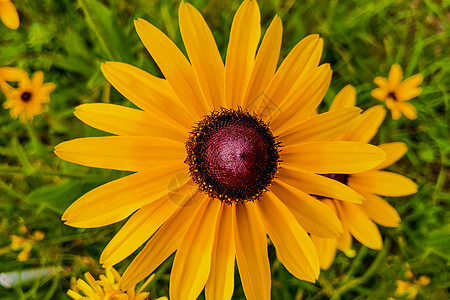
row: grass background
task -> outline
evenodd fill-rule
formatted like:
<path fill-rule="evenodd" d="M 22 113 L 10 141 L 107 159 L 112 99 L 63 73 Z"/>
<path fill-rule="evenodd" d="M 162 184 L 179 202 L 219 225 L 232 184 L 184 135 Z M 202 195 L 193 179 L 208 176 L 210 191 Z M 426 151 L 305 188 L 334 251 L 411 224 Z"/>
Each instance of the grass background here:
<path fill-rule="evenodd" d="M 0 109 L 0 273 L 60 265 L 64 271 L 54 275 L 21 284 L 9 289 L 0 286 L 0 299 L 68 299 L 65 293 L 70 285 L 70 277 L 90 271 L 96 278 L 101 270 L 97 262 L 102 250 L 124 222 L 97 229 L 75 229 L 62 224 L 60 217 L 65 209 L 82 194 L 99 185 L 124 175 L 120 172 L 83 167 L 62 161 L 52 154 L 53 147 L 60 142 L 79 137 L 105 135 L 79 122 L 73 115 L 74 107 L 82 103 L 108 102 L 131 106 L 104 78 L 100 71 L 100 63 L 109 60 L 123 61 L 142 68 L 156 75 L 161 74 L 134 31 L 133 20 L 139 17 L 146 19 L 168 34 L 180 48 L 184 50 L 178 27 L 178 1 L 120 0 L 50 0 L 34 1 L 14 0 L 22 23 L 16 32 L 0 24 L 0 66 L 12 66 L 25 69 L 29 73 L 39 70 L 45 71 L 45 81 L 55 82 L 58 87 L 52 94 L 47 112 L 37 116 L 32 124 L 24 124 L 10 118 L 8 110 Z M 339 252 L 330 270 L 323 272 L 317 284 L 303 282 L 290 275 L 275 258 L 274 248 L 269 246 L 272 275 L 272 299 L 385 299 L 390 296 L 406 300 L 409 295 L 395 296 L 396 280 L 416 282 L 404 273 L 410 269 L 417 279 L 423 274 L 431 279 L 430 284 L 419 289 L 418 299 L 448 299 L 448 262 L 450 250 L 449 199 L 449 81 L 449 1 L 416 0 L 412 1 L 391 0 L 385 1 L 295 1 L 267 0 L 259 2 L 263 32 L 277 13 L 282 19 L 284 28 L 281 60 L 297 42 L 309 33 L 319 33 L 325 41 L 322 62 L 330 63 L 334 72 L 331 86 L 321 107 L 324 111 L 337 92 L 348 83 L 355 85 L 358 93 L 358 105 L 365 109 L 380 102 L 370 97 L 374 76 L 387 76 L 391 65 L 396 62 L 403 67 L 406 77 L 419 72 L 424 75 L 423 94 L 410 102 L 418 109 L 418 120 L 410 121 L 404 117 L 395 122 L 388 115 L 373 143 L 400 141 L 408 144 L 409 152 L 390 170 L 406 175 L 419 185 L 419 192 L 413 196 L 388 199 L 399 211 L 403 221 L 398 228 L 381 228 L 385 246 L 382 251 L 369 250 L 354 241 L 355 258 Z M 203 14 L 214 34 L 221 53 L 225 55 L 232 18 L 241 1 L 200 0 L 193 3 Z M 47 234 L 42 241 L 34 243 L 30 258 L 24 262 L 17 261 L 18 251 L 10 251 L 11 235 L 27 236 L 20 229 L 23 224 L 32 231 L 39 230 Z M 156 271 L 156 277 L 149 288 L 153 297 L 167 295 L 171 259 Z M 237 272 L 234 299 L 244 299 Z M 116 266 L 121 273 L 130 262 L 130 258 Z"/>

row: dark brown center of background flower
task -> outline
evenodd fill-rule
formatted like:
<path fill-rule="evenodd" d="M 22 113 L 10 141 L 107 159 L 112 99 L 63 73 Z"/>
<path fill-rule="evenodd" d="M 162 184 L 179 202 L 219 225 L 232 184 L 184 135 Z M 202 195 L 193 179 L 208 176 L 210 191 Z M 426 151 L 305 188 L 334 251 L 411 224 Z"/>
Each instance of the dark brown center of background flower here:
<path fill-rule="evenodd" d="M 25 102 L 29 102 L 27 101 L 31 100 L 31 95 L 32 97 L 31 93 L 27 92 L 23 92 L 21 95 L 21 100 Z"/>
<path fill-rule="evenodd" d="M 389 92 L 387 96 L 395 101 L 397 100 L 397 98 L 394 92 Z"/>
<path fill-rule="evenodd" d="M 212 197 L 229 203 L 242 201 L 257 200 L 271 183 L 276 173 L 279 163 L 279 146 L 266 124 L 255 116 L 241 110 L 223 109 L 218 112 L 214 112 L 201 121 L 193 131 L 186 145 L 188 155 L 186 161 L 190 168 L 191 177 L 198 184 L 200 189 Z"/>

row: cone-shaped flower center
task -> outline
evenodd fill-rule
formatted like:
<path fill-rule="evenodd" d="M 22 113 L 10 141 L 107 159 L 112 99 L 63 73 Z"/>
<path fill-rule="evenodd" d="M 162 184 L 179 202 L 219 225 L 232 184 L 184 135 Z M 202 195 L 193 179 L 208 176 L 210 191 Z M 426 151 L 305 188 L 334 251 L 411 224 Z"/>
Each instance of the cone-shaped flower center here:
<path fill-rule="evenodd" d="M 186 161 L 189 165 L 192 178 L 199 185 L 200 189 L 213 198 L 217 198 L 228 203 L 242 201 L 255 200 L 262 194 L 271 183 L 278 168 L 279 153 L 279 146 L 266 124 L 255 116 L 241 110 L 224 109 L 219 112 L 214 112 L 201 121 L 193 131 L 186 145 L 188 155 Z"/>
<path fill-rule="evenodd" d="M 397 99 L 395 92 L 389 92 L 387 96 L 392 99 L 396 101 Z"/>
<path fill-rule="evenodd" d="M 23 92 L 21 95 L 21 100 L 25 102 L 28 102 L 31 98 L 31 93 L 27 92 Z"/>

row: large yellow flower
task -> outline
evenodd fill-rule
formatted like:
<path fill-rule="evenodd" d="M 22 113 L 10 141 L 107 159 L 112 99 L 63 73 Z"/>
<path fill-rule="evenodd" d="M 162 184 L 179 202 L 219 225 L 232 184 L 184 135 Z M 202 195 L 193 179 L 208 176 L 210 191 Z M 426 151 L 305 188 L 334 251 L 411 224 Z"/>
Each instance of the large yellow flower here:
<path fill-rule="evenodd" d="M 369 170 L 384 160 L 385 153 L 374 146 L 358 142 L 331 141 L 352 126 L 359 117 L 360 109 L 352 107 L 310 117 L 328 89 L 331 76 L 329 65 L 319 65 L 323 41 L 316 35 L 308 36 L 296 45 L 276 70 L 281 43 L 282 27 L 280 18 L 274 17 L 257 51 L 260 38 L 260 14 L 256 0 L 242 2 L 233 20 L 225 65 L 222 60 L 211 32 L 202 16 L 192 5 L 182 2 L 179 13 L 180 29 L 190 62 L 167 36 L 151 24 L 141 19 L 135 23 L 138 34 L 166 78 L 160 79 L 125 63 L 111 62 L 102 65 L 102 72 L 115 88 L 142 110 L 107 104 L 85 104 L 76 109 L 75 115 L 89 125 L 119 136 L 82 138 L 62 143 L 55 148 L 55 153 L 63 159 L 87 166 L 137 172 L 101 186 L 86 194 L 69 207 L 62 218 L 68 225 L 87 228 L 107 225 L 121 220 L 135 212 L 104 250 L 100 259 L 105 266 L 114 265 L 128 256 L 150 238 L 147 244 L 126 270 L 120 284 L 125 289 L 143 279 L 176 251 L 170 281 L 170 299 L 196 299 L 204 287 L 207 299 L 230 299 L 233 293 L 235 263 L 236 259 L 246 298 L 262 300 L 270 298 L 271 280 L 266 234 L 271 238 L 280 260 L 295 277 L 314 282 L 320 270 L 317 254 L 307 231 L 323 237 L 338 237 L 343 230 L 339 220 L 329 207 L 308 195 L 313 194 L 360 203 L 363 198 L 345 185 L 315 173 L 354 173 Z"/>
<path fill-rule="evenodd" d="M 155 275 L 150 276 L 148 280 L 144 283 L 138 291 L 135 290 L 135 286 L 130 287 L 128 290 L 124 291 L 120 289 L 119 284 L 121 277 L 119 273 L 114 268 L 110 267 L 105 270 L 105 275 L 100 275 L 100 280 L 95 280 L 93 276 L 88 272 L 84 274 L 85 280 L 79 279 L 72 282 L 71 287 L 66 294 L 73 299 L 78 300 L 144 300 L 148 299 L 149 293 L 147 292 L 142 292 L 151 281 Z M 155 300 L 167 300 L 167 297 L 161 297 Z"/>
<path fill-rule="evenodd" d="M 412 120 L 417 118 L 417 112 L 413 105 L 405 102 L 417 96 L 421 93 L 422 89 L 417 86 L 422 82 L 423 78 L 422 74 L 416 74 L 406 79 L 402 83 L 402 69 L 398 64 L 394 64 L 391 68 L 388 79 L 381 77 L 375 77 L 374 82 L 380 87 L 372 90 L 372 96 L 381 101 L 385 101 L 387 107 L 391 110 L 392 118 L 395 120 L 399 119 L 403 113 L 407 118 Z"/>
<path fill-rule="evenodd" d="M 10 113 L 13 118 L 18 118 L 22 121 L 29 120 L 33 120 L 34 116 L 44 111 L 43 104 L 50 101 L 50 97 L 49 95 L 56 87 L 54 83 L 43 83 L 44 78 L 42 70 L 35 72 L 30 80 L 27 73 L 21 69 L 9 67 L 2 67 L 0 70 L 0 87 L 7 99 L 3 106 L 8 109 L 10 109 Z M 13 89 L 7 82 L 18 82 L 18 87 Z"/>
<path fill-rule="evenodd" d="M 0 0 L 0 18 L 5 25 L 9 28 L 14 30 L 18 28 L 20 23 L 19 21 L 19 17 L 16 9 L 13 3 L 9 0 Z"/>
<path fill-rule="evenodd" d="M 351 203 L 344 201 L 318 196 L 322 201 L 335 211 L 343 225 L 344 232 L 339 239 L 322 238 L 312 234 L 312 239 L 316 247 L 322 269 L 328 269 L 332 263 L 337 248 L 344 251 L 351 248 L 352 236 L 364 245 L 372 249 L 382 249 L 382 239 L 378 229 L 374 222 L 387 227 L 396 227 L 401 220 L 397 212 L 388 202 L 378 196 L 406 196 L 417 192 L 417 185 L 409 179 L 399 174 L 380 170 L 391 165 L 400 159 L 408 150 L 404 143 L 394 142 L 377 146 L 387 154 L 386 159 L 372 170 L 353 174 L 322 174 L 327 177 L 346 184 L 365 198 L 362 204 Z M 382 106 L 374 106 L 364 112 L 355 125 L 335 140 L 369 142 L 375 135 L 385 117 L 386 111 Z M 353 86 L 348 85 L 340 91 L 334 100 L 330 108 L 330 112 L 347 107 L 354 107 L 356 103 L 356 94 Z"/>

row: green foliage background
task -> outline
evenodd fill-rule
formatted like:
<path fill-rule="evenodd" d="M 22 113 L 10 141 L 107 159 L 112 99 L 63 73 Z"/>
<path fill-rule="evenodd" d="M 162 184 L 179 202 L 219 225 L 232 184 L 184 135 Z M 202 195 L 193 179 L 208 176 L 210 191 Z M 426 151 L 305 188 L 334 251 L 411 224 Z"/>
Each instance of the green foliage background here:
<path fill-rule="evenodd" d="M 74 108 L 81 103 L 108 102 L 131 106 L 129 102 L 111 87 L 100 72 L 100 63 L 110 60 L 130 63 L 157 75 L 162 75 L 135 33 L 133 20 L 142 17 L 164 31 L 184 50 L 178 27 L 178 0 L 153 1 L 149 0 L 46 0 L 38 1 L 15 0 L 22 24 L 16 32 L 0 24 L 0 66 L 20 67 L 30 73 L 39 70 L 45 71 L 45 80 L 58 84 L 47 111 L 37 116 L 32 124 L 24 124 L 10 118 L 8 110 L 0 109 L 0 273 L 32 269 L 47 266 L 61 266 L 63 271 L 53 276 L 21 284 L 9 289 L 0 286 L 0 299 L 65 299 L 71 276 L 79 277 L 88 270 L 97 277 L 101 269 L 97 262 L 102 250 L 123 223 L 96 229 L 76 229 L 63 225 L 60 219 L 63 211 L 82 194 L 101 184 L 124 175 L 120 172 L 88 168 L 61 161 L 51 152 L 58 142 L 80 137 L 105 135 L 77 121 L 73 114 Z M 380 103 L 370 96 L 374 76 L 387 76 L 392 63 L 400 63 L 406 76 L 421 72 L 424 76 L 423 93 L 411 102 L 418 110 L 418 120 L 410 121 L 404 117 L 395 122 L 388 115 L 373 143 L 400 141 L 408 145 L 410 152 L 390 170 L 406 175 L 420 185 L 417 195 L 388 199 L 399 211 L 403 221 L 398 228 L 381 228 L 385 245 L 382 251 L 372 251 L 355 242 L 356 257 L 350 258 L 340 252 L 330 270 L 323 272 L 317 284 L 303 282 L 291 276 L 275 258 L 274 247 L 268 246 L 272 269 L 272 299 L 385 299 L 390 296 L 407 300 L 407 295 L 395 296 L 396 280 L 415 282 L 404 274 L 410 268 L 415 276 L 426 275 L 431 279 L 430 284 L 420 289 L 417 299 L 444 299 L 448 297 L 448 264 L 450 244 L 449 207 L 449 81 L 449 1 L 415 0 L 360 1 L 266 0 L 260 2 L 262 28 L 266 29 L 276 13 L 282 18 L 284 29 L 281 59 L 307 34 L 319 33 L 325 41 L 322 62 L 329 62 L 334 72 L 331 86 L 321 107 L 326 109 L 336 93 L 348 83 L 355 85 L 358 93 L 358 105 L 364 109 Z M 225 55 L 232 18 L 241 1 L 191 1 L 202 12 L 213 32 L 221 53 Z M 30 259 L 24 262 L 17 261 L 18 251 L 8 251 L 11 234 L 23 235 L 19 229 L 24 223 L 31 231 L 40 230 L 46 233 L 46 238 L 34 245 Z M 156 278 L 149 287 L 152 297 L 167 295 L 171 259 L 156 271 Z M 233 299 L 243 299 L 244 295 L 236 272 L 236 287 Z M 122 272 L 130 262 L 130 258 L 116 266 Z M 6 99 L 0 94 L 1 103 Z"/>

